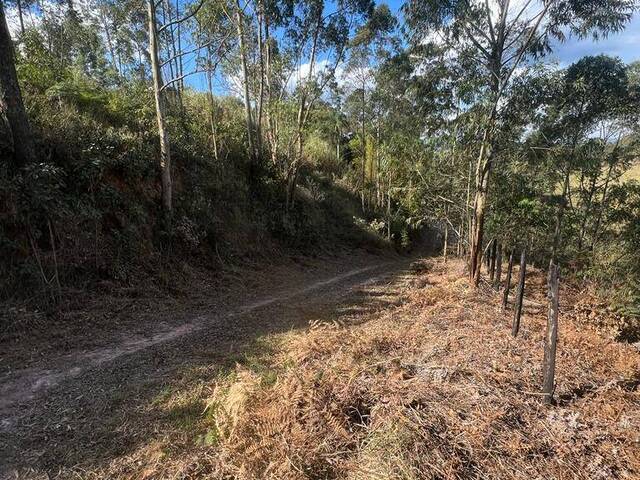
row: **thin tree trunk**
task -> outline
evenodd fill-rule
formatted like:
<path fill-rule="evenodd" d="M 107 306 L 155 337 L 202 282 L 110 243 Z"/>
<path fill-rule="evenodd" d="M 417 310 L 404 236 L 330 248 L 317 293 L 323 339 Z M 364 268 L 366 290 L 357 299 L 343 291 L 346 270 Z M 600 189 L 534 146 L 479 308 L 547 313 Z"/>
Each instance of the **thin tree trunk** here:
<path fill-rule="evenodd" d="M 476 171 L 476 189 L 474 200 L 472 223 L 470 233 L 470 279 L 473 285 L 477 287 L 480 279 L 482 254 L 482 245 L 487 202 L 488 185 L 493 153 L 493 129 L 495 121 L 495 112 L 490 117 L 484 133 L 477 164 Z"/>
<path fill-rule="evenodd" d="M 375 173 L 376 195 L 376 207 L 378 210 L 381 206 L 380 187 L 380 173 L 379 175 L 380 167 L 380 116 L 378 111 L 376 117 L 376 135 L 375 158 Z"/>
<path fill-rule="evenodd" d="M 583 242 L 586 234 L 587 224 L 588 219 L 591 209 L 593 201 L 593 198 L 596 188 L 597 175 L 593 175 L 591 180 L 589 188 L 589 192 L 586 204 L 584 210 L 583 217 L 581 223 L 580 232 L 578 242 L 578 251 L 582 251 Z"/>
<path fill-rule="evenodd" d="M 548 288 L 549 306 L 545 341 L 543 367 L 543 383 L 544 403 L 549 404 L 552 402 L 555 380 L 555 369 L 558 327 L 559 299 L 559 267 L 551 261 L 549 266 L 548 281 Z"/>
<path fill-rule="evenodd" d="M 592 235 L 591 250 L 593 251 L 596 243 L 598 239 L 600 226 L 603 212 L 606 207 L 608 198 L 607 199 L 609 185 L 613 168 L 613 161 L 609 167 L 606 178 L 605 183 L 603 188 L 602 199 L 598 212 Z"/>
<path fill-rule="evenodd" d="M 170 219 L 172 208 L 172 190 L 171 167 L 170 142 L 165 120 L 165 106 L 164 102 L 162 74 L 159 61 L 158 48 L 159 50 L 156 17 L 155 0 L 148 0 L 149 32 L 149 50 L 153 80 L 153 85 L 156 113 L 160 143 L 160 160 L 162 195 L 162 206 L 166 219 Z"/>
<path fill-rule="evenodd" d="M 467 179 L 466 198 L 464 212 L 465 220 L 467 224 L 468 229 L 468 233 L 470 234 L 472 225 L 472 220 L 469 211 L 470 201 L 471 181 L 473 169 L 473 162 L 470 156 L 469 161 L 468 174 Z M 470 269 L 471 267 L 470 260 L 470 256 L 469 258 L 467 267 Z M 470 242 L 468 246 L 470 249 Z"/>
<path fill-rule="evenodd" d="M 210 124 L 212 139 L 212 145 L 214 152 L 214 157 L 217 162 L 219 158 L 217 140 L 217 132 L 215 114 L 215 104 L 214 100 L 213 91 L 211 65 L 211 54 L 208 49 L 209 63 L 209 68 L 207 71 L 207 75 L 208 93 L 210 112 Z"/>
<path fill-rule="evenodd" d="M 567 201 L 566 199 L 569 186 L 570 176 L 570 171 L 568 165 L 566 170 L 563 185 L 563 189 L 561 201 L 556 214 L 556 222 L 553 241 L 551 258 L 552 258 L 553 263 L 557 263 L 558 252 L 561 238 L 562 220 Z"/>
<path fill-rule="evenodd" d="M 389 178 L 387 188 L 387 240 L 390 241 L 391 239 L 391 198 L 390 194 L 391 186 L 391 178 Z"/>
<path fill-rule="evenodd" d="M 489 268 L 490 282 L 493 282 L 495 274 L 496 263 L 497 249 L 497 239 L 492 240 L 492 245 L 490 251 L 490 263 Z"/>
<path fill-rule="evenodd" d="M 253 135 L 253 125 L 252 112 L 249 94 L 249 79 L 245 45 L 242 13 L 239 0 L 236 0 L 236 14 L 237 32 L 239 43 L 241 64 L 243 91 L 243 95 L 248 143 L 252 166 L 252 174 L 253 172 L 253 165 L 257 159 L 256 158 L 255 145 Z"/>
<path fill-rule="evenodd" d="M 25 29 L 23 15 L 22 3 L 21 0 L 17 0 L 17 6 L 19 19 L 21 35 L 25 35 Z"/>
<path fill-rule="evenodd" d="M 62 291 L 59 276 L 59 269 L 58 264 L 57 253 L 55 244 L 55 240 L 52 226 L 51 222 L 48 218 L 47 223 L 51 247 L 53 256 L 54 264 L 54 276 L 52 280 L 55 280 L 55 284 L 57 295 L 57 303 L 59 304 L 62 300 Z"/>
<path fill-rule="evenodd" d="M 262 2 L 259 2 L 258 11 L 258 33 L 257 37 L 258 43 L 259 69 L 259 89 L 257 101 L 257 106 L 256 135 L 256 139 L 257 149 L 259 153 L 262 151 L 262 127 L 263 105 L 265 86 L 265 70 L 263 49 L 264 51 L 263 42 L 263 7 Z"/>
<path fill-rule="evenodd" d="M 177 59 L 175 47 L 175 42 L 165 42 L 164 46 L 165 50 L 165 56 L 169 59 L 168 63 L 170 79 L 176 78 L 178 75 Z M 172 20 L 168 6 L 168 1 L 164 1 L 158 2 L 156 8 L 160 6 L 162 7 L 161 12 L 161 23 L 164 24 Z M 158 45 L 158 57 L 160 57 L 161 40 L 158 34 L 156 34 Z M 169 17 L 167 19 L 167 13 L 169 13 Z M 173 51 L 170 49 L 173 45 Z M 160 64 L 160 69 L 163 67 Z M 157 15 L 157 9 L 156 11 L 156 17 Z M 171 32 L 173 31 L 171 27 Z"/>
<path fill-rule="evenodd" d="M 483 255 L 483 259 L 485 263 L 487 274 L 490 274 L 491 256 L 491 252 L 493 244 L 493 240 L 494 239 L 490 240 L 485 249 Z"/>
<path fill-rule="evenodd" d="M 458 237 L 457 235 L 456 254 L 459 259 L 463 254 L 463 247 L 464 229 L 464 219 L 461 219 L 459 228 Z"/>
<path fill-rule="evenodd" d="M 109 52 L 111 59 L 111 63 L 114 68 L 120 77 L 121 73 L 117 60 L 115 50 L 112 39 L 110 30 L 109 25 L 105 16 L 105 12 L 100 8 L 100 18 L 102 23 Z"/>
<path fill-rule="evenodd" d="M 448 224 L 449 223 L 445 222 L 444 242 L 443 249 L 443 255 L 444 263 L 448 262 L 447 261 L 448 243 L 448 235 L 449 231 Z"/>
<path fill-rule="evenodd" d="M 179 55 L 177 59 L 177 64 L 178 76 L 182 77 L 184 73 L 183 64 L 183 55 L 179 54 L 182 53 L 182 36 L 181 27 L 182 23 L 183 22 L 179 21 L 176 26 L 177 34 L 177 51 Z M 179 100 L 181 109 L 184 115 L 184 106 L 182 98 L 182 94 L 184 90 L 184 78 L 181 78 L 178 83 L 179 85 Z M 176 12 L 175 16 L 177 20 L 180 18 L 180 0 L 176 0 L 175 5 Z M 172 31 L 172 40 L 173 38 L 173 29 Z"/>
<path fill-rule="evenodd" d="M 362 164 L 361 175 L 362 187 L 361 196 L 362 208 L 363 214 L 366 210 L 365 205 L 365 199 L 366 195 L 365 191 L 366 181 L 366 165 L 367 155 L 366 134 L 365 111 L 365 104 L 366 100 L 365 93 L 365 86 L 366 84 L 363 76 L 362 89 L 362 95 L 361 102 L 362 100 L 361 117 L 362 115 L 361 123 L 362 145 Z"/>
<path fill-rule="evenodd" d="M 299 169 L 303 161 L 304 129 L 310 105 L 307 105 L 308 88 L 305 86 L 302 91 L 298 108 L 297 117 L 297 129 L 295 138 L 297 147 L 296 152 L 287 172 L 287 188 L 286 203 L 285 207 L 287 212 L 293 206 Z M 322 13 L 318 12 L 316 26 L 314 33 L 309 63 L 308 83 L 313 77 L 313 71 L 316 58 L 322 18 Z"/>
<path fill-rule="evenodd" d="M 521 255 L 518 288 L 516 293 L 514 317 L 512 328 L 512 334 L 515 338 L 519 332 L 521 315 L 523 306 L 526 274 L 526 250 L 523 248 Z"/>
<path fill-rule="evenodd" d="M 277 124 L 274 118 L 272 95 L 271 70 L 271 47 L 269 21 L 269 17 L 266 13 L 264 16 L 265 50 L 265 73 L 266 95 L 266 114 L 267 136 L 270 146 L 270 152 L 272 164 L 277 167 L 278 161 L 277 155 L 278 147 L 278 141 Z"/>
<path fill-rule="evenodd" d="M 2 3 L 0 0 L 0 123 L 3 116 L 8 122 L 8 147 L 12 152 L 14 170 L 16 170 L 35 161 L 35 149 L 31 127 L 24 106 L 15 67 L 14 51 L 13 44 L 8 28 Z"/>

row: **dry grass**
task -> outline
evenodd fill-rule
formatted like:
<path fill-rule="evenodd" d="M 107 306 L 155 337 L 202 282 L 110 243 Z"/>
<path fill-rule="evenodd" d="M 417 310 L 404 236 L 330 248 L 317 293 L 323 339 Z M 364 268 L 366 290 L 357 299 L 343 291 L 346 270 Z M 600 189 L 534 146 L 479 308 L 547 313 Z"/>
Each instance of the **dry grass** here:
<path fill-rule="evenodd" d="M 632 165 L 630 169 L 625 172 L 622 177 L 622 181 L 625 182 L 633 180 L 640 181 L 640 162 L 636 161 L 635 164 Z"/>
<path fill-rule="evenodd" d="M 526 315 L 520 338 L 511 339 L 507 317 L 498 312 L 497 295 L 487 292 L 480 295 L 468 290 L 458 263 L 446 270 L 434 262 L 425 287 L 409 291 L 410 300 L 399 308 L 383 311 L 357 326 L 319 325 L 306 334 L 290 337 L 275 364 L 279 376 L 273 385 L 263 386 L 260 376 L 240 368 L 234 381 L 219 384 L 209 405 L 221 440 L 214 468 L 216 475 L 242 479 L 301 479 L 324 478 L 368 479 L 469 478 L 638 478 L 640 474 L 640 435 L 639 356 L 631 347 L 615 344 L 565 320 L 562 325 L 555 407 L 541 406 L 539 394 L 544 314 Z M 531 280 L 531 297 L 543 300 L 543 275 L 537 274 Z"/>
<path fill-rule="evenodd" d="M 74 472 L 83 478 L 145 478 L 296 479 L 579 479 L 640 478 L 640 355 L 632 346 L 616 343 L 562 314 L 558 358 L 556 405 L 543 407 L 540 400 L 542 346 L 545 312 L 534 304 L 544 302 L 544 275 L 534 271 L 527 286 L 531 306 L 526 309 L 519 338 L 510 337 L 510 314 L 500 313 L 498 294 L 486 287 L 480 293 L 469 289 L 459 261 L 446 266 L 430 260 L 403 284 L 402 305 L 328 322 L 314 322 L 308 331 L 281 336 L 275 354 L 271 351 L 262 366 L 239 365 L 233 373 L 192 391 L 158 399 L 162 408 L 184 412 L 196 423 L 197 438 L 185 449 L 188 440 L 166 437 L 165 441 L 144 445 L 131 458 L 117 460 L 99 472 Z M 565 313 L 571 309 L 565 292 Z"/>

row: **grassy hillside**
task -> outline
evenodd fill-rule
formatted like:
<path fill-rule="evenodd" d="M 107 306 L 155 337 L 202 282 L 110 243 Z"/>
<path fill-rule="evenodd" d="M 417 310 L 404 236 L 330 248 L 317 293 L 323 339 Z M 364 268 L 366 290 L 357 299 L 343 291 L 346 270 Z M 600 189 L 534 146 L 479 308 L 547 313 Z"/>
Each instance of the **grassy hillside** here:
<path fill-rule="evenodd" d="M 212 148 L 207 116 L 195 107 L 207 103 L 205 94 L 187 91 L 183 102 L 194 107 L 182 112 L 178 103 L 170 103 L 175 206 L 170 224 L 165 222 L 160 212 L 159 156 L 149 92 L 143 83 L 107 90 L 81 77 L 41 90 L 27 83 L 27 103 L 37 129 L 42 162 L 31 166 L 10 182 L 0 181 L 0 203 L 14 204 L 17 216 L 9 211 L 0 223 L 0 264 L 6 273 L 0 281 L 0 300 L 38 302 L 45 308 L 56 306 L 69 290 L 92 289 L 102 282 L 131 287 L 152 276 L 160 286 L 175 287 L 180 281 L 181 264 L 216 272 L 225 265 L 290 254 L 314 255 L 346 248 L 386 248 L 386 242 L 367 224 L 354 191 L 331 180 L 330 172 L 310 163 L 301 169 L 294 207 L 285 209 L 285 186 L 281 177 L 264 158 L 258 171 L 249 168 L 242 131 L 241 103 L 235 98 L 216 98 L 217 108 L 227 116 L 218 133 L 225 140 L 216 157 Z"/>
<path fill-rule="evenodd" d="M 640 181 L 640 161 L 637 161 L 630 169 L 625 172 L 621 178 L 621 181 L 625 182 L 631 180 Z"/>

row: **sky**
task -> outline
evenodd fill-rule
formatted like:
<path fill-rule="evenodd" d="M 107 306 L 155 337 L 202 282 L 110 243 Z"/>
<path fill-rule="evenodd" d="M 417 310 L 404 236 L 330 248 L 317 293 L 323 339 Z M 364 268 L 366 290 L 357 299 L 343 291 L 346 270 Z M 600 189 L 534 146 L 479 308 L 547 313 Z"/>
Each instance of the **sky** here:
<path fill-rule="evenodd" d="M 566 67 L 585 56 L 603 54 L 620 57 L 623 62 L 628 63 L 635 61 L 640 61 L 640 12 L 637 12 L 623 32 L 610 35 L 606 38 L 595 42 L 592 38 L 580 39 L 569 36 L 565 42 L 554 42 L 552 54 L 545 57 L 545 61 L 556 63 L 562 68 Z M 395 14 L 399 21 L 402 21 L 401 7 L 405 0 L 376 0 L 377 4 L 386 3 Z M 196 76 L 187 82 L 196 89 L 204 90 L 205 86 L 204 76 Z M 225 88 L 218 86 L 221 90 Z"/>
<path fill-rule="evenodd" d="M 571 38 L 563 44 L 556 45 L 554 53 L 551 57 L 560 62 L 561 66 L 566 66 L 587 55 L 607 54 L 607 55 L 620 57 L 625 63 L 629 63 L 640 60 L 640 15 L 637 11 L 632 20 L 623 32 L 617 34 L 611 35 L 606 39 L 596 42 L 590 39 L 579 40 Z"/>
<path fill-rule="evenodd" d="M 611 35 L 606 39 L 596 42 L 590 39 L 581 40 L 574 38 L 568 38 L 566 42 L 562 43 L 557 42 L 554 46 L 554 52 L 545 59 L 548 61 L 557 61 L 561 67 L 565 67 L 576 61 L 586 55 L 593 55 L 604 54 L 620 57 L 626 64 L 640 59 L 640 12 L 637 12 L 631 21 L 623 32 L 617 34 Z M 402 0 L 394 0 L 378 1 L 375 3 L 386 3 L 395 12 L 401 17 L 400 8 L 404 1 Z"/>
<path fill-rule="evenodd" d="M 610 35 L 609 37 L 599 41 L 595 41 L 591 39 L 578 39 L 570 36 L 564 43 L 556 42 L 553 49 L 553 53 L 546 57 L 544 61 L 557 63 L 561 67 L 565 67 L 586 55 L 606 54 L 619 57 L 626 63 L 640 60 L 640 12 L 637 12 L 625 30 L 619 33 Z M 376 0 L 376 4 L 386 3 L 396 15 L 400 22 L 402 16 L 400 9 L 405 0 Z M 206 78 L 202 75 L 195 75 L 187 79 L 187 83 L 194 88 L 201 90 L 206 89 Z M 17 16 L 9 9 L 7 13 L 10 29 L 17 31 Z M 233 89 L 232 82 L 225 82 L 216 86 L 215 90 L 220 90 L 220 93 L 229 88 Z M 522 0 L 513 0 L 514 4 Z M 184 60 L 189 62 L 189 58 Z"/>

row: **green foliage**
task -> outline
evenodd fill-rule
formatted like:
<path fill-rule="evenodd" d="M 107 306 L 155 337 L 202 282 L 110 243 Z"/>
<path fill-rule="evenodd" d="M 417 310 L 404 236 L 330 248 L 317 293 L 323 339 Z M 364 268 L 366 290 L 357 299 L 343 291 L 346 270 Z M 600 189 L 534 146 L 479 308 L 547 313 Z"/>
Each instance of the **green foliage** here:
<path fill-rule="evenodd" d="M 248 184 L 242 105 L 236 98 L 216 98 L 219 159 L 213 157 L 208 103 L 204 94 L 186 90 L 183 109 L 176 103 L 170 103 L 169 126 L 171 130 L 176 194 L 173 222 L 170 231 L 159 220 L 158 149 L 153 108 L 149 90 L 143 83 L 131 82 L 121 88 L 107 88 L 73 69 L 60 76 L 45 68 L 36 57 L 33 65 L 25 60 L 21 63 L 26 100 L 40 142 L 41 162 L 27 167 L 17 177 L 0 181 L 0 199 L 11 199 L 17 214 L 11 223 L 3 222 L 0 237 L 3 269 L 9 272 L 0 285 L 0 295 L 5 298 L 16 294 L 18 284 L 37 290 L 45 288 L 57 268 L 61 283 L 67 287 L 93 280 L 110 279 L 131 284 L 160 266 L 154 262 L 170 249 L 174 262 L 188 254 L 194 261 L 215 264 L 222 258 L 234 258 L 262 253 L 278 244 L 309 252 L 326 245 L 353 241 L 361 244 L 378 242 L 369 232 L 361 234 L 353 222 L 353 206 L 357 200 L 347 191 L 336 192 L 331 181 L 313 172 L 338 175 L 343 167 L 335 158 L 335 149 L 321 132 L 310 136 L 305 153 L 312 161 L 301 175 L 305 190 L 314 194 L 303 195 L 288 214 L 284 208 L 284 187 L 278 173 L 264 168 L 258 186 Z"/>
<path fill-rule="evenodd" d="M 144 2 L 92 0 L 80 6 L 57 4 L 35 14 L 39 20 L 18 37 L 17 68 L 25 102 L 37 139 L 38 161 L 11 177 L 3 164 L 0 173 L 0 263 L 8 273 L 0 287 L 0 296 L 9 297 L 21 286 L 51 290 L 57 278 L 66 286 L 111 279 L 132 283 L 149 273 L 168 284 L 170 268 L 184 260 L 210 267 L 284 248 L 311 253 L 338 244 L 410 247 L 422 229 L 448 230 L 450 244 L 465 245 L 472 216 L 480 145 L 492 147 L 479 173 L 489 172 L 485 241 L 496 236 L 507 248 L 527 248 L 532 259 L 545 264 L 552 252 L 577 275 L 596 281 L 627 307 L 638 300 L 637 286 L 640 212 L 638 186 L 619 181 L 637 156 L 640 103 L 640 67 L 604 55 L 586 57 L 563 70 L 540 61 L 553 42 L 568 32 L 582 36 L 618 31 L 629 19 L 634 2 L 623 0 L 540 2 L 521 12 L 510 2 L 410 0 L 404 6 L 406 42 L 399 41 L 399 24 L 388 6 L 367 0 L 248 1 L 240 13 L 233 1 L 206 2 L 185 22 L 171 23 L 198 2 L 158 3 L 159 27 L 159 55 L 165 84 L 161 112 L 167 127 L 173 188 L 173 212 L 161 212 L 158 122 L 147 56 L 149 42 Z M 218 95 L 220 79 L 239 79 L 243 58 L 247 64 L 247 104 L 232 94 Z M 189 78 L 185 63 L 207 71 L 207 94 L 193 89 L 175 77 Z M 246 53 L 240 51 L 234 12 L 241 18 Z M 250 137 L 259 138 L 256 156 L 246 148 Z M 510 9 L 502 18 L 494 9 Z"/>

